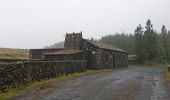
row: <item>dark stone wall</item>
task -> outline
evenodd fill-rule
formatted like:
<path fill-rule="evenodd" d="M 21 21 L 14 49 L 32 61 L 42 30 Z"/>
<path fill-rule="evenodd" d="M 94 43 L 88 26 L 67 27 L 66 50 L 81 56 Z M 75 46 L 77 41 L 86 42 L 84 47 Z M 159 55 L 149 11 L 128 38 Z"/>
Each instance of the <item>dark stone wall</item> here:
<path fill-rule="evenodd" d="M 44 60 L 44 53 L 49 53 L 61 50 L 65 49 L 64 48 L 60 48 L 58 49 L 30 49 L 29 54 L 29 59 L 32 60 Z"/>
<path fill-rule="evenodd" d="M 96 53 L 97 67 L 96 65 L 97 69 L 112 68 L 123 67 L 127 67 L 128 65 L 128 59 L 127 61 L 128 57 L 127 58 L 128 54 L 126 53 L 113 51 L 111 50 L 102 49 L 98 48 L 96 51 Z"/>
<path fill-rule="evenodd" d="M 140 65 L 143 64 L 135 59 L 129 59 L 128 62 L 129 65 Z"/>
<path fill-rule="evenodd" d="M 96 55 L 97 67 L 96 65 L 97 69 L 103 69 L 107 67 L 105 65 L 104 67 L 103 60 L 103 49 L 97 48 L 96 51 Z"/>
<path fill-rule="evenodd" d="M 85 41 L 83 41 L 82 44 L 83 48 L 82 46 L 82 49 L 85 50 L 85 55 L 87 62 L 87 68 L 92 69 L 98 69 L 97 66 L 98 68 L 97 63 L 97 57 L 96 59 L 97 48 L 91 44 Z"/>
<path fill-rule="evenodd" d="M 120 52 L 111 50 L 103 49 L 96 47 L 95 46 L 91 44 L 86 41 L 83 41 L 83 48 L 86 52 L 87 66 L 88 68 L 93 69 L 97 69 L 112 68 L 123 67 L 127 67 L 128 65 L 128 54 L 124 52 Z"/>
<path fill-rule="evenodd" d="M 82 46 L 82 32 L 78 33 L 74 33 L 74 32 L 70 34 L 66 34 L 64 46 L 64 48 L 69 49 L 75 49 L 80 50 Z"/>
<path fill-rule="evenodd" d="M 0 63 L 10 63 L 23 61 L 29 61 L 25 59 L 0 59 Z"/>
<path fill-rule="evenodd" d="M 120 52 L 116 52 L 115 55 L 115 60 L 116 58 L 115 63 L 115 68 L 120 67 L 128 67 L 128 54 L 126 53 Z"/>
<path fill-rule="evenodd" d="M 113 61 L 113 56 L 114 52 L 109 50 L 104 50 L 103 48 L 102 58 L 102 62 L 101 60 L 102 64 L 101 66 L 105 67 L 106 68 L 114 68 Z"/>
<path fill-rule="evenodd" d="M 66 75 L 72 74 L 77 72 L 81 72 L 86 70 L 86 61 L 82 60 L 78 60 L 76 61 L 62 61 L 58 62 L 50 61 L 38 61 L 24 62 L 20 63 L 6 64 L 0 64 L 0 92 L 3 92 L 10 88 L 20 85 L 24 85 L 29 82 L 34 81 L 39 81 L 43 79 L 56 78 L 65 74 Z"/>
<path fill-rule="evenodd" d="M 52 55 L 45 55 L 45 61 L 61 61 L 74 60 L 86 60 L 85 56 L 85 52 L 77 52 L 79 53 L 71 54 L 62 54 L 54 55 L 56 54 Z"/>

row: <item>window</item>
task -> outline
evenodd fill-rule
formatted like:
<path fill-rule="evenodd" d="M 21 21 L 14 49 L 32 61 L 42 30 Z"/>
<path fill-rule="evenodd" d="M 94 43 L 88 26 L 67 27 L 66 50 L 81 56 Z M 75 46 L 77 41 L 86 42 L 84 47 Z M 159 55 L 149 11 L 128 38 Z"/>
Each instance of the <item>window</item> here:
<path fill-rule="evenodd" d="M 92 51 L 92 54 L 96 54 L 96 52 L 94 51 Z"/>

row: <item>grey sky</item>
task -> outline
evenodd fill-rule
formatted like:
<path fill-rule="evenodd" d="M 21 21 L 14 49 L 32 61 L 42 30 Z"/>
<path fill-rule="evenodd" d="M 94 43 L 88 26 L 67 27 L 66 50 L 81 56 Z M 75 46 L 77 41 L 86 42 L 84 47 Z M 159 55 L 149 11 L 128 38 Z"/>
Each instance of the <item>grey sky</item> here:
<path fill-rule="evenodd" d="M 0 0 L 0 47 L 17 48 L 41 48 L 48 45 L 65 40 L 64 39 L 64 34 L 67 32 L 78 32 L 83 31 L 83 37 L 88 38 L 92 37 L 99 38 L 104 35 L 109 34 L 113 34 L 117 32 L 121 33 L 123 31 L 127 33 L 133 33 L 138 24 L 145 26 L 146 20 L 150 18 L 154 26 L 155 30 L 160 31 L 162 25 L 165 24 L 168 30 L 170 27 L 170 16 L 169 12 L 170 8 L 170 0 Z"/>

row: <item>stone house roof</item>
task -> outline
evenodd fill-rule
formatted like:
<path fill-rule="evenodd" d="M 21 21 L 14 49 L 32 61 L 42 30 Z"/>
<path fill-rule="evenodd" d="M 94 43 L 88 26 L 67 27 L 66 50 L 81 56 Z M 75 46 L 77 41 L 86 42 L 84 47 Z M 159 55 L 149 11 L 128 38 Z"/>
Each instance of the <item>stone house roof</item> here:
<path fill-rule="evenodd" d="M 115 51 L 124 52 L 126 53 L 127 52 L 115 46 L 109 44 L 98 42 L 93 42 L 89 40 L 85 39 L 84 40 L 93 45 L 99 48 L 104 49 L 111 50 Z"/>

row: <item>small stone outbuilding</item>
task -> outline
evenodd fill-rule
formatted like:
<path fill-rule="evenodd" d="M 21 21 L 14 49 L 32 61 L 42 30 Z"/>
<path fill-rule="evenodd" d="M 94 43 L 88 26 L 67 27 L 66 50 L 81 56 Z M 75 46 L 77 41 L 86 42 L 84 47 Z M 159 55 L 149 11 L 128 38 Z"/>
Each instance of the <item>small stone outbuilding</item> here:
<path fill-rule="evenodd" d="M 64 48 L 60 49 L 31 49 L 30 52 L 30 60 L 37 60 L 52 61 L 56 61 L 75 60 L 86 60 L 87 64 L 87 68 L 94 69 L 114 68 L 121 67 L 127 67 L 128 65 L 128 53 L 125 51 L 115 46 L 114 46 L 107 44 L 97 42 L 93 42 L 82 38 L 82 32 L 78 33 L 72 33 L 70 34 L 66 33 Z"/>

